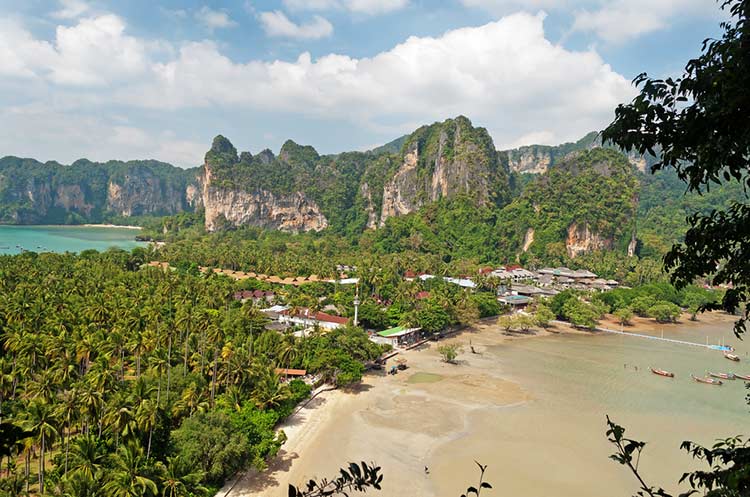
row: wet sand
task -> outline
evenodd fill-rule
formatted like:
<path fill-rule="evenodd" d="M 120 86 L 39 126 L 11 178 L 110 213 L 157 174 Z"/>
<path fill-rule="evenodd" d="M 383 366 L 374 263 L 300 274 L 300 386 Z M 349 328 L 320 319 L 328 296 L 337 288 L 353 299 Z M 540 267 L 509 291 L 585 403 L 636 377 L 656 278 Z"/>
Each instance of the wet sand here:
<path fill-rule="evenodd" d="M 587 344 L 590 333 L 560 325 L 528 334 L 506 334 L 491 321 L 486 321 L 444 342 L 457 342 L 462 348 L 455 365 L 442 362 L 434 342 L 400 355 L 408 360 L 409 369 L 393 376 L 380 372 L 367 375 L 362 385 L 352 392 L 332 391 L 321 394 L 282 427 L 289 439 L 265 473 L 251 472 L 216 495 L 236 497 L 265 496 L 286 497 L 288 483 L 302 486 L 308 479 L 333 478 L 348 462 L 373 461 L 381 465 L 384 476 L 382 496 L 404 496 L 460 495 L 479 476 L 474 459 L 489 465 L 488 480 L 508 495 L 543 495 L 552 488 L 557 495 L 601 495 L 609 490 L 633 488 L 630 475 L 606 458 L 612 452 L 605 438 L 601 411 L 582 402 L 578 415 L 577 398 L 585 396 L 574 392 L 566 397 L 565 404 L 539 408 L 547 400 L 534 397 L 539 384 L 555 383 L 544 378 L 530 389 L 518 371 L 511 371 L 505 358 L 509 350 L 521 350 L 543 338 Z M 654 321 L 637 319 L 626 331 L 653 332 L 662 328 L 669 333 L 695 333 L 707 326 L 731 328 L 731 317 L 723 315 L 700 316 L 698 322 L 683 321 L 675 325 L 655 325 Z M 659 418 L 647 414 L 632 421 L 644 435 L 661 436 L 657 429 Z M 668 458 L 675 456 L 675 446 L 652 449 L 652 454 Z M 592 493 L 581 493 L 582 481 L 596 467 L 597 479 L 584 485 Z M 684 468 L 685 458 L 677 456 L 666 465 L 670 470 Z M 537 472 L 544 472 L 544 483 L 536 486 Z M 567 353 L 552 346 L 552 357 Z M 640 344 L 637 338 L 624 338 L 626 344 Z M 581 362 L 595 366 L 596 360 L 582 358 Z M 702 425 L 693 427 L 700 432 L 708 429 Z M 613 322 L 602 322 L 602 326 L 615 326 Z M 565 389 L 567 383 L 551 387 Z M 520 454 L 525 458 L 522 464 L 517 461 Z M 610 495 L 632 495 L 620 492 Z"/>
<path fill-rule="evenodd" d="M 269 466 L 269 470 L 260 474 L 254 471 L 227 485 L 217 496 L 246 497 L 257 496 L 278 497 L 287 496 L 287 483 L 301 485 L 311 478 L 336 477 L 339 468 L 353 461 L 374 461 L 381 465 L 385 475 L 381 495 L 435 495 L 435 479 L 452 479 L 451 471 L 425 474 L 424 467 L 429 465 L 436 449 L 445 443 L 467 435 L 470 430 L 470 414 L 479 409 L 518 405 L 528 400 L 529 396 L 518 384 L 503 378 L 501 365 L 492 357 L 484 353 L 487 348 L 511 340 L 523 340 L 556 332 L 581 333 L 558 328 L 548 332 L 539 330 L 526 334 L 506 334 L 492 323 L 486 322 L 442 342 L 455 342 L 461 344 L 462 352 L 454 365 L 441 362 L 436 343 L 432 342 L 399 355 L 407 360 L 410 368 L 395 375 L 386 375 L 384 371 L 368 374 L 357 390 L 324 392 L 282 426 L 288 438 L 279 455 Z M 470 341 L 477 353 L 470 353 Z"/>

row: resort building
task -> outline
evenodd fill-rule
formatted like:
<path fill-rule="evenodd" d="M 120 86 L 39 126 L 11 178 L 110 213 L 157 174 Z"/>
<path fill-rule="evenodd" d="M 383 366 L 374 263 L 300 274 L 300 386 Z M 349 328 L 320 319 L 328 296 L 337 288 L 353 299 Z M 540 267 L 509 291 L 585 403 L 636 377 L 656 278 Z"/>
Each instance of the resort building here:
<path fill-rule="evenodd" d="M 515 312 L 526 308 L 531 301 L 531 297 L 520 295 L 509 295 L 498 298 L 499 302 L 510 306 L 513 312 Z"/>
<path fill-rule="evenodd" d="M 370 338 L 373 342 L 381 344 L 388 344 L 394 347 L 405 347 L 413 344 L 417 342 L 422 338 L 421 333 L 421 328 L 408 328 L 400 326 L 371 334 Z"/>
<path fill-rule="evenodd" d="M 283 323 L 287 323 L 291 325 L 298 325 L 306 327 L 313 327 L 317 325 L 321 328 L 331 330 L 344 326 L 350 322 L 348 318 L 333 315 L 322 312 L 313 312 L 307 308 L 301 308 L 293 313 L 291 309 L 285 309 L 279 313 L 279 321 Z"/>

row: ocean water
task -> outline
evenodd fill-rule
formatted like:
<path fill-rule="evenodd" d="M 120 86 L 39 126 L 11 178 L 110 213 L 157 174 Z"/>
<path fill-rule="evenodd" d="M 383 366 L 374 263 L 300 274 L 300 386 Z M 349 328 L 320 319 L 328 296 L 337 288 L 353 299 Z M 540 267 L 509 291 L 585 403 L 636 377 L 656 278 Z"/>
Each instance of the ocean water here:
<path fill-rule="evenodd" d="M 25 250 L 39 252 L 80 252 L 84 250 L 91 249 L 102 251 L 112 247 L 117 247 L 128 250 L 138 246 L 145 246 L 147 243 L 135 241 L 135 237 L 140 231 L 133 229 L 101 227 L 71 226 L 0 226 L 0 254 L 17 254 Z"/>
<path fill-rule="evenodd" d="M 490 476 L 492 482 L 504 487 L 504 495 L 575 497 L 628 496 L 636 494 L 637 483 L 625 468 L 607 458 L 614 450 L 605 437 L 607 415 L 627 429 L 626 436 L 648 442 L 640 463 L 648 483 L 674 491 L 687 489 L 676 484 L 684 470 L 699 467 L 679 446 L 685 439 L 711 446 L 716 439 L 737 435 L 750 435 L 750 407 L 745 399 L 748 392 L 743 381 L 725 381 L 722 387 L 695 383 L 689 375 L 704 376 L 707 371 L 750 374 L 750 344 L 734 337 L 729 323 L 707 323 L 690 323 L 664 331 L 664 337 L 700 343 L 729 343 L 743 360 L 737 363 L 726 360 L 720 351 L 637 338 L 603 334 L 592 336 L 561 336 L 517 341 L 495 347 L 489 351 L 501 365 L 504 376 L 522 385 L 532 399 L 522 405 L 506 408 L 480 410 L 474 414 L 467 435 L 440 448 L 432 465 L 447 472 L 456 462 L 476 459 L 491 465 Z M 672 379 L 651 374 L 649 366 L 673 371 L 676 376 Z M 464 471 L 454 473 L 455 481 L 465 481 L 473 475 L 469 463 Z M 445 486 L 440 494 L 453 491 L 453 487 Z M 661 330 L 655 329 L 650 333 L 659 337 Z"/>

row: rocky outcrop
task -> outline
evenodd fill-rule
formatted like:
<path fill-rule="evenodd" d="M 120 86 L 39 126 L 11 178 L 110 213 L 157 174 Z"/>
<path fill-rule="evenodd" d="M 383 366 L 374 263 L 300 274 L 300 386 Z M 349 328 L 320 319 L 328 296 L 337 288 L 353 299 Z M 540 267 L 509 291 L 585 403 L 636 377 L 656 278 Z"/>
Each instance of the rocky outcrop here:
<path fill-rule="evenodd" d="M 287 194 L 281 194 L 261 189 L 250 192 L 243 189 L 214 185 L 212 166 L 207 162 L 204 168 L 204 175 L 202 179 L 202 203 L 205 214 L 205 228 L 211 232 L 228 226 L 238 226 L 247 225 L 296 233 L 308 231 L 318 231 L 328 227 L 328 222 L 315 202 L 310 199 L 302 192 L 294 192 Z"/>
<path fill-rule="evenodd" d="M 369 184 L 367 182 L 363 182 L 360 186 L 359 195 L 364 201 L 364 208 L 367 215 L 366 229 L 374 229 L 378 227 L 378 214 L 376 213 Z"/>
<path fill-rule="evenodd" d="M 520 173 L 537 174 L 541 174 L 547 171 L 552 162 L 552 154 L 547 150 L 540 150 L 536 147 L 531 146 L 529 147 L 522 147 L 509 156 L 509 166 L 511 170 Z"/>
<path fill-rule="evenodd" d="M 535 232 L 534 228 L 528 228 L 524 237 L 522 249 L 523 252 L 527 252 L 533 243 L 535 238 Z"/>
<path fill-rule="evenodd" d="M 405 152 L 403 164 L 395 174 L 392 179 L 385 184 L 383 194 L 383 198 L 379 224 L 383 226 L 387 218 L 399 215 L 407 214 L 416 210 L 422 205 L 423 201 L 418 198 L 419 182 L 417 175 L 417 167 L 419 156 L 419 152 L 416 142 L 409 151 Z"/>
<path fill-rule="evenodd" d="M 106 210 L 121 216 L 128 217 L 136 215 L 171 214 L 179 213 L 186 209 L 188 203 L 187 198 L 187 188 L 180 190 L 169 184 L 165 184 L 161 179 L 147 172 L 142 172 L 138 174 L 127 175 L 121 180 L 112 180 L 108 183 L 107 190 Z"/>
<path fill-rule="evenodd" d="M 75 211 L 86 216 L 90 215 L 94 207 L 93 204 L 87 203 L 83 192 L 80 185 L 60 185 L 56 188 L 54 205 L 67 211 Z"/>
<path fill-rule="evenodd" d="M 470 195 L 478 205 L 491 202 L 502 203 L 507 193 L 507 171 L 500 164 L 491 139 L 485 129 L 473 127 L 468 118 L 460 117 L 420 128 L 405 141 L 402 165 L 384 185 L 379 225 L 383 226 L 389 217 L 407 214 L 415 211 L 425 204 L 460 195 Z"/>
<path fill-rule="evenodd" d="M 569 257 L 574 258 L 580 255 L 594 251 L 605 249 L 611 249 L 613 245 L 613 240 L 601 237 L 598 233 L 592 231 L 587 223 L 579 224 L 575 221 L 567 228 L 567 237 L 565 243 L 566 249 Z"/>

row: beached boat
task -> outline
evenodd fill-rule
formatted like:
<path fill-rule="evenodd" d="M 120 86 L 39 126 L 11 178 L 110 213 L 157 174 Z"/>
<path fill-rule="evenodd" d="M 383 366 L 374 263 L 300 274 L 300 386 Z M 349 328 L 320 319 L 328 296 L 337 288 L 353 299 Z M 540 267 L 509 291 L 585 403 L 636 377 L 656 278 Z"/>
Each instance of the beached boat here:
<path fill-rule="evenodd" d="M 715 373 L 708 371 L 707 374 L 712 377 L 727 380 L 733 380 L 736 378 L 735 377 L 734 373 Z"/>
<path fill-rule="evenodd" d="M 691 374 L 692 379 L 696 381 L 697 382 L 714 385 L 721 385 L 724 383 L 720 380 L 719 380 L 711 378 L 703 378 L 697 377 Z"/>
<path fill-rule="evenodd" d="M 674 373 L 660 369 L 655 369 L 657 368 L 650 367 L 651 372 L 657 375 L 673 378 L 674 377 Z"/>
<path fill-rule="evenodd" d="M 738 379 L 746 381 L 750 381 L 750 375 L 736 374 L 735 373 L 735 377 Z"/>
<path fill-rule="evenodd" d="M 724 355 L 725 358 L 733 361 L 738 362 L 740 361 L 740 357 L 734 354 L 727 352 L 725 352 Z"/>

